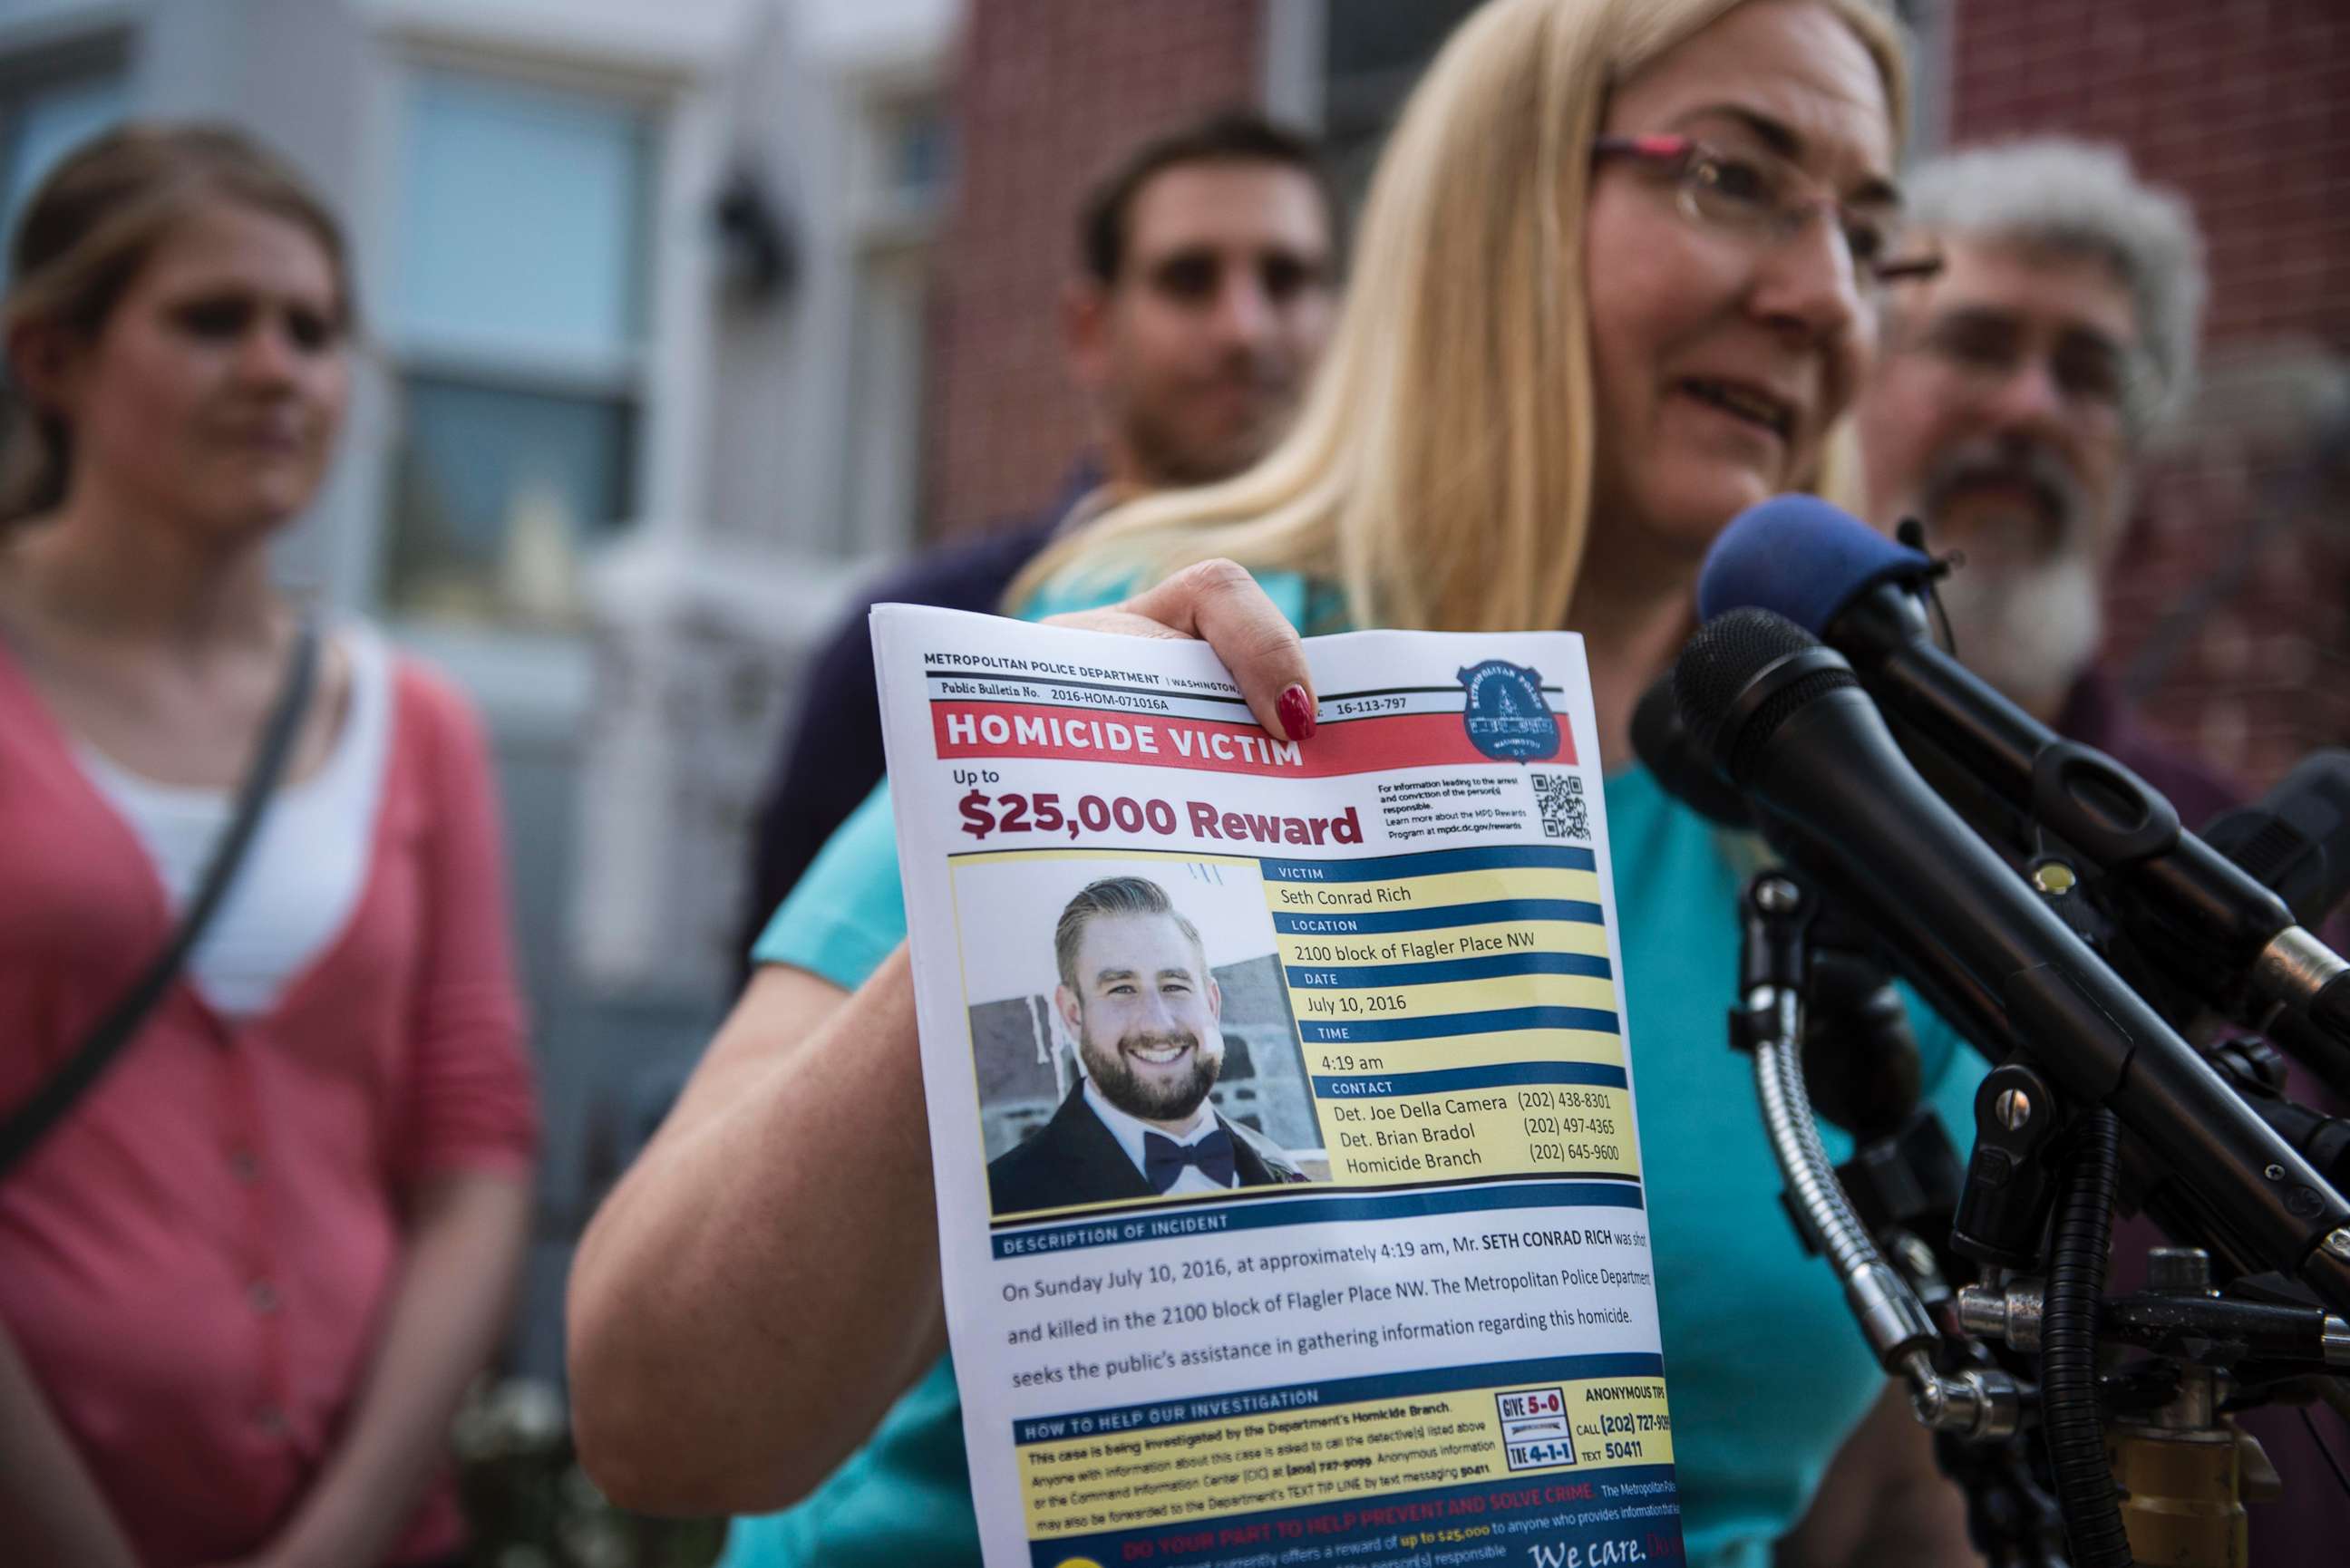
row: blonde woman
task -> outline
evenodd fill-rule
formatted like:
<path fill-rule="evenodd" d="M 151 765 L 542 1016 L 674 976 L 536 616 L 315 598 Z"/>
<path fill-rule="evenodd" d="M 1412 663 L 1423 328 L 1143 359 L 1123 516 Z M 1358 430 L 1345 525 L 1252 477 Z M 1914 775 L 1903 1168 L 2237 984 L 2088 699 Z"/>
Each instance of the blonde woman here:
<path fill-rule="evenodd" d="M 1880 13 L 1857 0 L 1495 0 L 1462 25 L 1409 104 L 1374 180 L 1341 327 L 1297 428 L 1262 464 L 1224 484 L 1132 505 L 1040 563 L 1032 610 L 1118 602 L 1080 620 L 1143 635 L 1205 637 L 1232 670 L 1265 727 L 1311 746 L 1312 693 L 1293 628 L 1573 627 L 1586 637 L 1617 857 L 1627 993 L 1640 1052 L 1643 1141 L 1687 1544 L 1693 1563 L 1967 1563 L 1955 1500 L 1850 1326 L 1830 1275 L 1797 1251 L 1741 1068 L 1721 1040 L 1739 876 L 1707 829 L 1629 763 L 1629 711 L 1690 628 L 1692 576 L 1705 545 L 1736 511 L 1775 492 L 1835 480 L 1842 416 L 1873 346 L 1873 287 L 1899 259 L 1894 168 L 1905 88 L 1898 49 Z M 580 1438 L 593 1470 L 620 1497 L 666 1508 L 770 1508 L 817 1490 L 792 1513 L 737 1525 L 732 1563 L 976 1561 L 953 1379 L 944 1349 L 929 1153 L 886 799 L 847 824 L 761 941 L 762 969 L 656 1143 L 598 1217 L 574 1272 L 572 1332 Z M 1954 1110 L 1967 1089 L 1942 1039 L 1928 1068 Z"/>

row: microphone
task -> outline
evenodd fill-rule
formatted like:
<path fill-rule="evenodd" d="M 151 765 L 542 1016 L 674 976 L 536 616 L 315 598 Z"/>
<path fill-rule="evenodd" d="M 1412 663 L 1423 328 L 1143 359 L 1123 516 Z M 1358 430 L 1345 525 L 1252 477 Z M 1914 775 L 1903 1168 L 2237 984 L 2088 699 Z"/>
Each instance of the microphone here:
<path fill-rule="evenodd" d="M 1759 813 L 1800 841 L 1890 923 L 1920 929 L 2044 1066 L 2082 1102 L 2109 1106 L 2166 1167 L 2180 1173 L 2210 1228 L 2261 1266 L 2300 1274 L 2334 1310 L 2350 1310 L 2350 1205 L 2275 1133 L 1989 848 L 1915 772 L 1843 659 L 1782 618 L 1762 610 L 1738 610 L 1709 621 L 1684 649 L 1673 675 L 1685 724 Z"/>
<path fill-rule="evenodd" d="M 1903 1003 L 1877 962 L 1865 955 L 1876 932 L 1847 930 L 1829 901 L 1811 928 L 1804 1060 L 1814 1112 L 1865 1142 L 1898 1132 L 1919 1099 L 1920 1058 Z M 1714 769 L 1711 756 L 1684 725 L 1673 689 L 1673 671 L 1669 668 L 1646 691 L 1632 714 L 1631 739 L 1636 756 L 1669 794 L 1718 826 L 1748 832 L 1756 826 L 1742 794 Z"/>
<path fill-rule="evenodd" d="M 1743 797 L 1714 771 L 1711 761 L 1685 729 L 1673 690 L 1671 670 L 1668 670 L 1651 684 L 1637 705 L 1631 722 L 1631 742 L 1637 757 L 1668 793 L 1717 826 L 1745 830 L 1752 826 Z"/>
<path fill-rule="evenodd" d="M 2116 900 L 2116 915 L 2208 1002 L 2247 1026 L 2273 1031 L 2285 1013 L 2305 1025 L 2286 1038 L 2329 1037 L 2334 1047 L 2310 1064 L 2337 1085 L 2350 1085 L 2350 967 L 2302 928 L 2282 898 L 2193 834 L 2183 831 L 2169 802 L 2129 770 L 2095 749 L 2062 739 L 1932 643 L 1919 590 L 1937 569 L 1929 556 L 1887 538 L 1816 496 L 1788 494 L 1748 509 L 1717 538 L 1700 574 L 1700 611 L 1708 620 L 1742 606 L 1778 611 L 1846 654 L 1865 687 L 1906 729 L 1931 744 L 1999 800 L 2062 839 L 2136 898 Z"/>
<path fill-rule="evenodd" d="M 2325 748 L 2304 758 L 2255 805 L 2227 812 L 2201 829 L 2205 840 L 2285 900 L 2303 927 L 2319 927 L 2350 892 L 2350 751 Z"/>

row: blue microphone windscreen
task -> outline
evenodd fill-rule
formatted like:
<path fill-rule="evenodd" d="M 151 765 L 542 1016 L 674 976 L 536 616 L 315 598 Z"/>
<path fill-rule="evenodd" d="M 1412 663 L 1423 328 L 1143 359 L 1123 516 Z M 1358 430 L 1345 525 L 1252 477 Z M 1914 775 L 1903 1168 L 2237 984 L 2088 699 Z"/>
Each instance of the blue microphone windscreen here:
<path fill-rule="evenodd" d="M 1749 507 L 1725 528 L 1710 549 L 1699 577 L 1700 616 L 1708 621 L 1733 608 L 1756 607 L 1771 610 L 1818 637 L 1853 598 L 1885 580 L 1923 576 L 1932 566 L 1928 556 L 1877 532 L 1846 512 L 1813 495 L 1790 493 Z"/>

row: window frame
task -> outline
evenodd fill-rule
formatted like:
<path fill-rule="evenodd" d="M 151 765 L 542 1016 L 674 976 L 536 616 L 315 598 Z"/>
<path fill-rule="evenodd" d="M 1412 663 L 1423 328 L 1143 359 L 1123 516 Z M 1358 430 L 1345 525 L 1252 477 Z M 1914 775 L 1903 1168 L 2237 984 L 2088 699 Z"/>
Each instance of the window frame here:
<path fill-rule="evenodd" d="M 849 560 L 899 553 L 921 544 L 927 528 L 925 432 L 929 423 L 930 317 L 933 297 L 932 265 L 955 179 L 953 122 L 946 88 L 931 69 L 865 71 L 849 78 L 853 102 L 845 194 L 851 261 L 847 309 L 847 441 L 836 479 L 835 535 L 816 544 L 829 558 Z M 928 184 L 899 181 L 892 165 L 899 137 L 916 117 L 927 117 L 941 141 L 940 168 Z M 897 363 L 874 351 L 883 337 L 911 351 Z"/>
<path fill-rule="evenodd" d="M 630 437 L 623 466 L 626 490 L 617 517 L 597 521 L 586 554 L 629 537 L 653 520 L 693 515 L 693 464 L 676 461 L 677 424 L 694 416 L 706 368 L 707 316 L 673 276 L 681 259 L 663 234 L 675 221 L 676 192 L 693 176 L 681 168 L 693 126 L 692 78 L 664 68 L 630 69 L 567 58 L 510 43 L 429 33 L 384 37 L 377 116 L 377 187 L 371 205 L 378 231 L 369 237 L 375 321 L 370 342 L 380 375 L 383 411 L 365 486 L 357 597 L 402 636 L 424 642 L 515 646 L 576 642 L 577 630 L 511 621 L 463 622 L 419 613 L 394 601 L 390 566 L 398 525 L 396 463 L 406 432 L 405 387 L 414 378 L 447 380 L 499 392 L 603 400 L 626 406 Z M 409 163 L 411 118 L 433 76 L 594 100 L 638 119 L 644 137 L 632 342 L 609 356 L 481 341 L 406 328 L 393 314 L 401 286 L 399 229 L 417 171 Z"/>
<path fill-rule="evenodd" d="M 139 95 L 131 34 L 112 22 L 96 22 L 61 37 L 49 29 L 17 43 L 0 28 L 0 165 L 13 160 L 17 141 L 17 125 L 26 100 L 105 78 L 119 84 L 128 114 L 136 114 Z M 0 220 L 13 219 L 15 213 L 0 206 Z M 0 232 L 0 248 L 14 235 Z M 6 271 L 5 254 L 0 254 L 0 274 Z M 9 192 L 0 189 L 0 203 L 5 203 Z"/>

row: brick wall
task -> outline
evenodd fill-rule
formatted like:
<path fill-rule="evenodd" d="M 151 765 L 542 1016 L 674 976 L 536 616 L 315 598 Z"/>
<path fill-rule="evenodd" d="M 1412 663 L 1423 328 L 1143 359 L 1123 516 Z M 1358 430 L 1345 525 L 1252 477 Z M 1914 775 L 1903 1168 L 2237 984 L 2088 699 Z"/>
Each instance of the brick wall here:
<path fill-rule="evenodd" d="M 2145 707 L 2156 726 L 2258 785 L 2314 745 L 2350 743 L 2350 499 L 2337 488 L 2279 504 L 2308 451 L 2312 354 L 2283 351 L 2290 340 L 2350 358 L 2350 7 L 2314 0 L 1957 0 L 1951 41 L 1951 130 L 1957 141 L 2056 130 L 2123 144 L 2147 177 L 2179 188 L 2194 203 L 2209 240 L 2213 288 L 2206 340 L 2217 383 L 2181 445 L 2150 473 L 2127 566 L 2111 588 L 2113 663 L 2124 669 L 2158 640 L 2174 654 Z M 2188 631 L 2165 618 L 2220 581 L 2242 584 Z"/>
<path fill-rule="evenodd" d="M 1074 212 L 1093 180 L 1136 141 L 1214 107 L 1254 100 L 1260 78 L 1263 0 L 972 0 L 952 107 L 958 140 L 957 200 L 939 254 L 931 335 L 926 492 L 931 528 L 943 534 L 973 528 L 1045 504 L 1087 435 L 1083 409 L 1064 374 L 1055 302 L 1075 262 Z"/>

